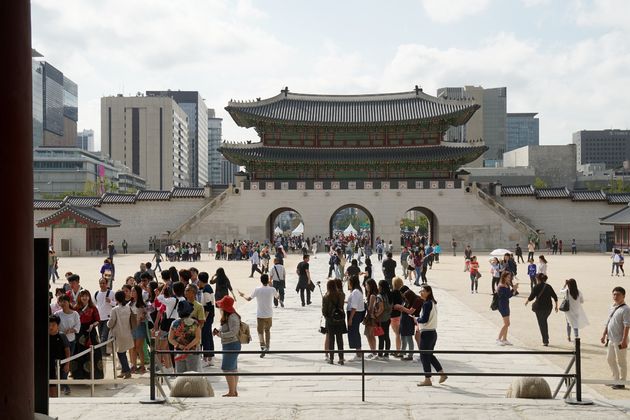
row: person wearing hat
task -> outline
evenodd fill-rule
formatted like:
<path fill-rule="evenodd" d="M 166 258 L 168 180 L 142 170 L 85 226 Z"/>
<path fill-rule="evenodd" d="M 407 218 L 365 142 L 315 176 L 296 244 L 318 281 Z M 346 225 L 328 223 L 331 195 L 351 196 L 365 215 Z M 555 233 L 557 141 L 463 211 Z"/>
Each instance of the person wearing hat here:
<path fill-rule="evenodd" d="M 221 337 L 222 351 L 233 351 L 233 353 L 224 353 L 223 355 L 221 368 L 223 372 L 230 373 L 239 371 L 237 361 L 238 357 L 238 353 L 241 349 L 241 344 L 238 337 L 241 319 L 240 315 L 235 311 L 234 304 L 235 300 L 231 296 L 227 295 L 216 302 L 216 306 L 221 309 L 220 330 L 215 328 L 213 331 L 213 335 Z M 238 382 L 238 376 L 226 376 L 226 380 L 228 387 L 228 393 L 223 395 L 223 397 L 234 397 L 238 396 L 237 388 Z"/>
<path fill-rule="evenodd" d="M 169 343 L 172 345 L 175 351 L 180 350 L 188 351 L 189 350 L 199 350 L 199 345 L 201 341 L 201 328 L 197 320 L 191 317 L 194 308 L 192 304 L 185 300 L 181 300 L 177 306 L 177 311 L 180 318 L 173 321 L 170 327 L 168 338 Z M 189 371 L 199 371 L 200 358 L 198 354 L 176 354 L 174 358 L 175 362 L 175 369 L 176 373 L 183 373 Z"/>

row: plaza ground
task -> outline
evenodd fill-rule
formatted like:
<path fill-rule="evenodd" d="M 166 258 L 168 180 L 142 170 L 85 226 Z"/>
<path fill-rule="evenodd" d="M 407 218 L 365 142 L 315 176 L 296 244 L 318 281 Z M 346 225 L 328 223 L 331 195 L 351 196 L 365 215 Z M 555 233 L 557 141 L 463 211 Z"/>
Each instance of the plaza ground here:
<path fill-rule="evenodd" d="M 311 418 L 317 410 L 326 410 L 326 415 L 346 418 L 362 412 L 361 417 L 372 418 L 374 407 L 387 407 L 406 418 L 433 412 L 441 418 L 480 417 L 496 412 L 507 418 L 535 417 L 542 414 L 558 418 L 594 417 L 594 408 L 569 407 L 559 400 L 551 401 L 510 400 L 503 398 L 512 378 L 450 377 L 445 384 L 427 389 L 415 387 L 421 376 L 373 376 L 366 379 L 366 404 L 361 403 L 361 383 L 358 377 L 242 377 L 239 386 L 239 399 L 221 399 L 176 401 L 168 407 L 138 406 L 137 401 L 148 396 L 148 374 L 142 380 L 114 390 L 98 385 L 96 395 L 111 398 L 94 400 L 80 397 L 89 396 L 88 387 L 74 386 L 72 396 L 51 400 L 51 413 L 62 418 L 90 418 L 81 415 L 116 412 L 118 418 L 127 418 L 123 407 L 128 407 L 130 413 L 176 418 L 180 417 L 193 418 L 204 407 L 212 407 L 213 415 L 228 414 L 226 404 L 244 415 L 252 412 L 252 402 L 258 407 L 257 415 L 262 418 Z M 490 310 L 490 279 L 486 253 L 479 253 L 482 272 L 478 294 L 471 294 L 468 273 L 463 272 L 463 256 L 444 255 L 428 274 L 429 284 L 434 286 L 439 309 L 438 339 L 437 350 L 483 350 L 512 349 L 496 346 L 495 339 L 501 324 L 499 313 Z M 606 379 L 610 377 L 603 346 L 599 342 L 611 301 L 611 291 L 614 286 L 625 285 L 626 277 L 610 277 L 610 256 L 601 254 L 549 255 L 549 282 L 558 292 L 566 278 L 575 278 L 585 298 L 584 306 L 591 324 L 581 331 L 583 354 L 582 362 L 584 378 Z M 321 313 L 321 298 L 316 288 L 312 305 L 302 308 L 294 289 L 296 282 L 295 267 L 301 258 L 290 254 L 285 263 L 288 275 L 286 308 L 275 310 L 272 332 L 272 350 L 321 349 L 323 337 L 317 332 Z M 549 319 L 550 347 L 542 347 L 534 312 L 523 304 L 529 293 L 529 279 L 520 273 L 520 295 L 511 300 L 512 320 L 509 336 L 515 349 L 540 350 L 569 349 L 574 345 L 567 341 L 564 314 L 553 312 Z M 439 356 L 447 372 L 477 372 L 508 371 L 561 373 L 569 361 L 567 356 L 469 356 L 444 354 Z M 316 372 L 359 370 L 361 364 L 327 365 L 321 355 L 268 355 L 264 360 L 255 355 L 243 355 L 238 359 L 241 372 L 281 371 Z M 224 267 L 235 288 L 248 294 L 259 284 L 258 277 L 249 279 L 250 266 L 248 262 L 215 261 L 204 254 L 202 261 L 171 263 L 178 268 L 194 266 L 211 274 L 219 267 Z M 584 388 L 585 397 L 598 402 L 597 413 L 621 416 L 630 405 L 629 391 L 614 391 L 602 385 L 589 385 Z M 71 271 L 80 274 L 82 285 L 92 291 L 96 288 L 103 256 L 95 257 L 67 258 L 60 259 L 60 273 Z M 116 256 L 117 280 L 114 286 L 122 284 L 126 275 L 133 275 L 142 261 L 150 261 L 152 254 L 131 254 Z M 366 363 L 368 371 L 421 371 L 417 363 L 391 360 Z M 325 282 L 328 269 L 327 254 L 319 254 L 311 260 L 312 280 Z M 237 309 L 251 325 L 255 326 L 256 303 L 237 298 Z M 225 379 L 214 376 L 211 380 L 217 396 L 226 391 Z M 258 350 L 254 327 L 254 341 L 245 349 Z M 375 278 L 380 278 L 380 264 L 375 262 Z M 547 378 L 553 390 L 558 382 L 556 378 Z M 218 367 L 209 367 L 208 372 L 219 372 Z M 519 264 L 519 272 L 524 272 L 527 265 Z M 111 375 L 111 360 L 106 367 Z M 172 264 L 163 262 L 163 269 Z"/>

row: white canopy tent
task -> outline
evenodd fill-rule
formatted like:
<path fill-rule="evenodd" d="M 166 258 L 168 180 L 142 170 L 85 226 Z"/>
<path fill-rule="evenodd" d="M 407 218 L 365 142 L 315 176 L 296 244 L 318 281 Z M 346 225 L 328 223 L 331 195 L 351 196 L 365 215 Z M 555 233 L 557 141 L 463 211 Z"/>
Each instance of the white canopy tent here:
<path fill-rule="evenodd" d="M 304 226 L 302 222 L 300 222 L 300 223 L 292 232 L 292 236 L 299 236 L 303 234 L 304 232 Z"/>
<path fill-rule="evenodd" d="M 274 228 L 274 233 L 277 234 L 282 234 L 283 232 L 283 230 L 278 226 L 276 226 L 275 230 Z"/>
<path fill-rule="evenodd" d="M 357 230 L 353 227 L 351 223 L 350 223 L 347 228 L 343 231 L 344 235 L 355 234 L 357 234 Z"/>

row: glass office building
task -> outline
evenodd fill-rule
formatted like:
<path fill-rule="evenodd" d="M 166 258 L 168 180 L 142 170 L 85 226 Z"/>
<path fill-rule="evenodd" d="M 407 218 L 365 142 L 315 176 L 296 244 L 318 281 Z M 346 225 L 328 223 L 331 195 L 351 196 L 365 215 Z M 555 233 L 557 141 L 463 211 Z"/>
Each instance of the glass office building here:
<path fill-rule="evenodd" d="M 536 117 L 537 113 L 507 113 L 507 152 L 524 146 L 535 145 L 539 145 L 539 119 Z"/>

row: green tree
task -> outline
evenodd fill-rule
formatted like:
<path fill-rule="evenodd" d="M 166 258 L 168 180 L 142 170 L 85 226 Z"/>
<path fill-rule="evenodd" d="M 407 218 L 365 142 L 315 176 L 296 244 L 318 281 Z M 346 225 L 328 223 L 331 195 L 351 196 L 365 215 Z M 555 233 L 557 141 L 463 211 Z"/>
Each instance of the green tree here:
<path fill-rule="evenodd" d="M 533 184 L 534 188 L 547 188 L 548 186 L 548 184 L 540 178 L 538 177 L 537 176 Z"/>

